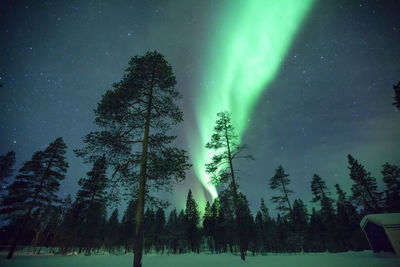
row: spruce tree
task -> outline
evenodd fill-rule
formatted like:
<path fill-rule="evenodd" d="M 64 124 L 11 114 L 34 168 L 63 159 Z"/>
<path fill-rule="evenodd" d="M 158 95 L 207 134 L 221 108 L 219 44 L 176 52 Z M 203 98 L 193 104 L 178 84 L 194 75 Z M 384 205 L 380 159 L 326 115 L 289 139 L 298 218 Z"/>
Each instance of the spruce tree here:
<path fill-rule="evenodd" d="M 171 190 L 173 181 L 182 181 L 185 177 L 185 172 L 191 165 L 187 163 L 188 159 L 186 151 L 177 148 L 174 144 L 176 137 L 167 134 L 172 127 L 182 121 L 182 113 L 175 102 L 181 97 L 175 86 L 176 80 L 171 67 L 161 54 L 155 51 L 142 56 L 136 56 L 131 59 L 125 74 L 121 81 L 113 84 L 113 89 L 106 92 L 103 96 L 95 111 L 96 117 L 95 122 L 101 130 L 89 133 L 84 139 L 87 147 L 76 151 L 79 156 L 91 161 L 105 153 L 107 161 L 114 170 L 113 175 L 114 179 L 126 186 L 135 193 L 137 200 L 134 258 L 134 267 L 142 266 L 143 228 L 143 216 L 145 207 L 146 195 L 160 189 Z"/>
<path fill-rule="evenodd" d="M 321 215 L 313 206 L 312 211 L 310 216 L 310 220 L 305 243 L 305 251 L 310 252 L 322 252 L 326 251 L 326 229 L 323 223 L 323 221 Z"/>
<path fill-rule="evenodd" d="M 160 207 L 159 207 L 156 212 L 155 217 L 154 237 L 154 245 L 157 253 L 161 251 L 161 254 L 163 254 L 166 240 L 165 231 L 165 226 L 166 222 L 164 210 Z"/>
<path fill-rule="evenodd" d="M 187 219 L 184 210 L 182 209 L 179 214 L 177 223 L 179 231 L 177 232 L 177 236 L 179 236 L 179 240 L 180 240 L 178 248 L 178 253 L 181 254 L 188 251 L 188 247 L 190 246 L 187 241 L 186 235 L 187 231 L 186 233 Z"/>
<path fill-rule="evenodd" d="M 145 214 L 144 212 L 143 229 L 143 237 L 144 235 L 143 248 L 145 253 L 148 254 L 154 244 L 154 240 L 155 236 L 154 237 L 155 219 L 155 213 L 153 209 L 149 207 L 147 207 Z"/>
<path fill-rule="evenodd" d="M 244 230 L 244 226 L 239 224 L 239 202 L 238 185 L 236 179 L 235 172 L 233 164 L 236 159 L 244 158 L 247 159 L 252 159 L 252 156 L 248 155 L 242 155 L 241 153 L 246 149 L 246 145 L 240 145 L 238 137 L 235 133 L 235 129 L 231 122 L 231 114 L 226 111 L 217 114 L 218 119 L 215 124 L 214 131 L 210 141 L 206 145 L 205 147 L 215 152 L 211 162 L 206 165 L 206 172 L 211 175 L 211 182 L 215 185 L 228 182 L 230 179 L 230 184 L 232 188 L 233 200 L 239 237 L 244 235 L 240 234 Z M 242 260 L 245 260 L 245 240 L 239 240 L 240 251 Z"/>
<path fill-rule="evenodd" d="M 353 184 L 351 189 L 353 194 L 352 198 L 357 205 L 364 205 L 364 213 L 373 212 L 380 212 L 380 207 L 379 203 L 380 201 L 380 194 L 377 189 L 376 178 L 372 177 L 370 173 L 365 170 L 363 165 L 360 164 L 355 158 L 350 155 L 348 155 L 349 168 L 350 172 L 350 178 L 356 183 Z"/>
<path fill-rule="evenodd" d="M 125 211 L 121 221 L 120 232 L 120 240 L 121 244 L 123 244 L 125 248 L 125 253 L 130 252 L 131 249 L 134 242 L 134 238 L 133 240 L 135 227 L 136 222 L 135 221 L 136 208 L 137 202 L 134 200 L 130 200 L 132 201 L 129 201 L 127 209 Z"/>
<path fill-rule="evenodd" d="M 213 251 L 213 231 L 215 227 L 215 222 L 213 216 L 212 208 L 209 201 L 206 202 L 205 211 L 203 217 L 203 223 L 202 221 L 203 230 L 203 234 L 206 239 L 208 248 L 212 253 Z"/>
<path fill-rule="evenodd" d="M 282 194 L 278 196 L 274 196 L 270 199 L 275 203 L 279 203 L 278 204 L 277 210 L 285 213 L 292 210 L 291 204 L 289 199 L 289 195 L 294 192 L 292 190 L 288 189 L 288 185 L 290 184 L 289 174 L 286 174 L 282 166 L 280 165 L 275 171 L 275 176 L 271 177 L 269 185 L 272 190 L 277 190 Z"/>
<path fill-rule="evenodd" d="M 336 214 L 336 220 L 340 231 L 340 235 L 344 241 L 344 250 L 358 250 L 363 249 L 364 246 L 363 242 L 365 239 L 364 235 L 361 231 L 359 224 L 361 217 L 357 213 L 356 207 L 351 203 L 346 194 L 341 188 L 339 184 L 335 184 L 336 192 L 337 196 L 338 196 L 336 204 L 337 213 Z"/>
<path fill-rule="evenodd" d="M 177 254 L 178 250 L 180 239 L 178 235 L 179 230 L 178 217 L 176 209 L 173 209 L 169 215 L 168 220 L 166 226 L 166 231 L 168 243 L 167 245 L 168 249 L 168 254 L 172 252 L 173 254 Z"/>
<path fill-rule="evenodd" d="M 395 165 L 392 165 L 388 163 L 384 163 L 382 171 L 383 179 L 383 183 L 384 181 L 386 187 L 385 192 L 385 205 L 388 212 L 400 212 L 400 168 Z"/>
<path fill-rule="evenodd" d="M 7 258 L 12 258 L 14 252 L 19 238 L 22 232 L 28 224 L 32 214 L 40 214 L 38 210 L 47 206 L 51 206 L 58 202 L 58 198 L 56 194 L 59 189 L 60 181 L 64 179 L 69 164 L 65 161 L 66 146 L 62 138 L 60 137 L 48 145 L 44 151 L 35 152 L 31 160 L 25 162 L 19 173 L 15 178 L 14 182 L 7 187 L 8 195 L 2 200 L 0 213 L 4 214 L 11 219 L 19 218 L 20 224 L 11 245 Z"/>
<path fill-rule="evenodd" d="M 326 185 L 324 180 L 318 175 L 314 174 L 311 184 L 311 189 L 314 196 L 312 202 L 319 202 L 321 208 L 320 211 L 320 215 L 325 228 L 326 244 L 327 248 L 331 251 L 341 251 L 345 249 L 345 242 L 341 235 L 340 227 L 338 225 L 334 207 L 333 205 L 334 201 L 329 195 L 330 193 Z"/>
<path fill-rule="evenodd" d="M 5 187 L 6 179 L 12 176 L 13 174 L 13 167 L 15 163 L 15 153 L 14 151 L 10 151 L 5 155 L 1 155 L 0 158 L 0 191 L 1 191 L 6 188 Z"/>
<path fill-rule="evenodd" d="M 305 205 L 301 199 L 296 199 L 293 204 L 293 208 L 291 214 L 290 212 L 290 217 L 291 231 L 293 234 L 288 239 L 288 243 L 291 247 L 290 250 L 296 252 L 304 251 L 306 235 L 308 227 L 308 215 L 307 210 Z"/>
<path fill-rule="evenodd" d="M 114 247 L 118 245 L 119 238 L 118 234 L 120 225 L 118 217 L 119 217 L 118 213 L 118 209 L 114 209 L 114 210 L 110 217 L 106 223 L 105 228 L 105 246 L 109 253 L 110 252 L 114 251 Z"/>
<path fill-rule="evenodd" d="M 187 196 L 185 213 L 186 225 L 186 235 L 191 251 L 199 253 L 199 243 L 200 239 L 199 224 L 200 217 L 197 204 L 194 199 L 191 191 L 190 188 Z"/>

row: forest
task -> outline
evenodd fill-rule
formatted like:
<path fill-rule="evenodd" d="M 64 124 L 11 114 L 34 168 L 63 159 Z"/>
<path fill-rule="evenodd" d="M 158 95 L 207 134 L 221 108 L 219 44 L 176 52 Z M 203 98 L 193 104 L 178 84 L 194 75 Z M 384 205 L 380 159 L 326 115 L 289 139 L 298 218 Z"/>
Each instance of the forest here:
<path fill-rule="evenodd" d="M 370 248 L 358 223 L 365 214 L 400 212 L 400 166 L 382 162 L 381 178 L 373 177 L 366 167 L 349 153 L 348 158 L 348 177 L 352 182 L 351 188 L 344 188 L 336 183 L 333 189 L 327 186 L 324 178 L 317 174 L 307 180 L 313 195 L 312 204 L 289 197 L 295 192 L 291 187 L 290 174 L 285 172 L 284 166 L 276 166 L 274 176 L 265 178 L 265 187 L 269 186 L 275 194 L 268 197 L 276 206 L 267 208 L 264 199 L 260 199 L 259 209 L 254 213 L 250 210 L 246 196 L 240 190 L 235 164 L 239 161 L 253 160 L 250 149 L 239 142 L 231 119 L 235 112 L 223 111 L 217 114 L 214 131 L 208 143 L 204 145 L 213 155 L 204 167 L 210 178 L 210 182 L 222 189 L 215 200 L 206 204 L 205 211 L 199 209 L 192 191 L 188 190 L 185 209 L 166 212 L 168 206 L 156 198 L 160 190 L 171 191 L 174 183 L 182 182 L 186 177 L 186 172 L 192 165 L 186 151 L 176 146 L 176 136 L 170 134 L 172 127 L 183 121 L 183 115 L 177 103 L 180 96 L 171 66 L 159 52 L 153 51 L 141 56 L 132 57 L 122 79 L 103 95 L 95 111 L 95 125 L 98 130 L 88 133 L 83 139 L 85 146 L 74 150 L 76 155 L 92 167 L 85 177 L 79 179 L 79 189 L 74 196 L 59 198 L 60 182 L 65 179 L 69 165 L 66 156 L 67 145 L 61 136 L 50 143 L 45 149 L 36 151 L 30 160 L 25 161 L 17 173 L 14 169 L 17 156 L 13 150 L 0 156 L 0 169 L 1 193 L 0 214 L 3 225 L 0 235 L 0 246 L 9 251 L 8 258 L 12 258 L 15 251 L 28 246 L 31 253 L 40 253 L 43 247 L 55 254 L 81 253 L 87 255 L 106 251 L 117 254 L 134 252 L 134 266 L 141 266 L 142 253 L 180 254 L 185 253 L 232 253 L 244 259 L 249 255 L 276 253 L 291 253 L 360 251 Z M 122 193 L 128 204 L 126 210 L 109 210 L 110 203 L 116 202 Z M 400 108 L 400 84 L 393 86 L 395 93 L 395 107 Z M 271 209 L 276 209 L 277 216 L 270 216 Z M 379 184 L 383 185 L 383 191 L 378 188 Z"/>

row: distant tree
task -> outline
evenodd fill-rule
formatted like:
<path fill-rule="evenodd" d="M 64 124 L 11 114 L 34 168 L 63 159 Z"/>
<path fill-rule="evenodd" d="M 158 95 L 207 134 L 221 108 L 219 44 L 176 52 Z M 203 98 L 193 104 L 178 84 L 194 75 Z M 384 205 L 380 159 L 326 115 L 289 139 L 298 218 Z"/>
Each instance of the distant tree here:
<path fill-rule="evenodd" d="M 14 151 L 10 151 L 5 155 L 1 155 L 0 158 L 0 191 L 4 189 L 5 188 L 4 186 L 6 178 L 11 177 L 13 174 L 13 167 L 15 163 L 15 153 Z"/>
<path fill-rule="evenodd" d="M 395 105 L 399 110 L 400 108 L 400 80 L 397 85 L 393 85 L 394 93 L 395 91 L 395 97 L 394 95 L 395 102 L 392 104 Z"/>
<path fill-rule="evenodd" d="M 179 244 L 182 239 L 178 234 L 181 229 L 179 227 L 178 219 L 178 215 L 176 209 L 173 209 L 169 215 L 168 220 L 166 226 L 166 233 L 168 237 L 167 239 L 168 241 L 167 248 L 168 246 L 168 254 L 172 252 L 174 254 L 178 253 Z"/>
<path fill-rule="evenodd" d="M 314 202 L 314 203 L 321 200 L 322 197 L 323 199 L 326 195 L 327 188 L 325 183 L 318 174 L 314 174 L 311 184 L 311 188 L 314 198 L 313 196 L 312 202 Z"/>
<path fill-rule="evenodd" d="M 257 245 L 262 252 L 267 252 L 271 251 L 272 247 L 272 234 L 273 228 L 272 230 L 273 223 L 271 218 L 269 214 L 268 208 L 266 206 L 263 198 L 261 198 L 260 210 L 256 213 L 255 223 L 257 235 Z"/>
<path fill-rule="evenodd" d="M 301 199 L 296 199 L 293 204 L 293 208 L 290 214 L 291 232 L 294 234 L 287 238 L 290 245 L 290 250 L 296 252 L 304 251 L 305 241 L 307 231 L 308 227 L 308 215 L 307 210 L 305 205 Z"/>
<path fill-rule="evenodd" d="M 47 206 L 51 206 L 58 202 L 58 198 L 56 193 L 59 189 L 60 181 L 64 179 L 69 164 L 65 161 L 66 146 L 61 137 L 48 145 L 44 151 L 35 152 L 30 161 L 25 162 L 19 173 L 15 178 L 14 182 L 7 187 L 8 195 L 2 200 L 0 213 L 5 214 L 11 219 L 19 217 L 20 223 L 13 240 L 7 258 L 12 258 L 14 252 L 19 238 L 22 232 L 28 224 L 32 214 L 39 213 L 37 210 Z"/>
<path fill-rule="evenodd" d="M 105 246 L 108 251 L 108 252 L 112 252 L 114 249 L 114 247 L 118 245 L 119 238 L 118 234 L 120 225 L 118 217 L 119 217 L 118 213 L 118 209 L 114 209 L 114 210 L 110 217 L 106 223 L 105 228 Z"/>
<path fill-rule="evenodd" d="M 277 215 L 276 224 L 276 235 L 275 239 L 276 245 L 275 250 L 276 248 L 276 252 L 282 253 L 293 252 L 292 250 L 291 252 L 291 244 L 287 243 L 290 241 L 289 238 L 292 233 L 291 230 L 290 224 L 287 219 L 287 216 L 282 216 L 279 214 Z"/>
<path fill-rule="evenodd" d="M 148 254 L 154 244 L 154 238 L 155 218 L 155 213 L 153 209 L 151 208 L 147 208 L 145 214 L 144 213 L 143 228 L 143 237 L 144 235 L 143 247 L 146 254 Z"/>
<path fill-rule="evenodd" d="M 385 205 L 388 212 L 400 212 L 400 168 L 395 165 L 392 165 L 388 163 L 384 163 L 382 172 L 383 176 L 383 182 L 384 182 L 386 186 L 385 193 Z"/>
<path fill-rule="evenodd" d="M 322 252 L 326 250 L 326 238 L 327 240 L 326 233 L 326 229 L 323 223 L 323 220 L 319 212 L 313 207 L 312 210 L 310 217 L 310 220 L 305 243 L 306 251 L 309 252 Z"/>
<path fill-rule="evenodd" d="M 314 197 L 312 202 L 319 202 L 321 207 L 320 211 L 320 215 L 325 228 L 326 246 L 330 251 L 341 251 L 345 250 L 345 244 L 340 227 L 337 222 L 337 218 L 334 206 L 334 200 L 330 197 L 330 193 L 326 185 L 324 180 L 318 175 L 314 174 L 311 185 L 312 192 Z"/>
<path fill-rule="evenodd" d="M 350 155 L 348 155 L 349 168 L 350 172 L 350 178 L 356 183 L 353 184 L 351 189 L 353 194 L 352 198 L 357 205 L 364 205 L 364 213 L 373 212 L 380 212 L 380 207 L 379 203 L 381 194 L 377 190 L 377 186 L 376 179 L 368 172 L 364 168 L 355 158 Z"/>
<path fill-rule="evenodd" d="M 203 217 L 203 223 L 202 221 L 203 230 L 203 234 L 206 239 L 206 241 L 208 248 L 212 253 L 214 248 L 213 243 L 213 233 L 215 229 L 215 219 L 213 216 L 212 206 L 211 206 L 209 201 L 206 202 L 205 211 Z"/>
<path fill-rule="evenodd" d="M 216 152 L 210 163 L 206 164 L 206 172 L 211 175 L 211 182 L 215 185 L 228 182 L 229 180 L 232 188 L 233 200 L 235 210 L 235 214 L 238 225 L 238 234 L 240 236 L 244 226 L 239 225 L 239 205 L 238 186 L 233 165 L 234 160 L 242 158 L 247 159 L 252 159 L 252 156 L 248 155 L 244 155 L 240 154 L 247 148 L 243 145 L 240 145 L 238 137 L 235 133 L 234 127 L 231 122 L 231 114 L 226 111 L 217 114 L 218 118 L 215 125 L 213 134 L 211 137 L 211 141 L 206 144 L 206 148 Z M 245 248 L 244 240 L 239 240 L 240 251 L 242 260 L 245 260 Z"/>
<path fill-rule="evenodd" d="M 185 213 L 186 225 L 185 230 L 186 228 L 186 235 L 191 251 L 196 252 L 198 253 L 199 251 L 200 231 L 199 233 L 200 214 L 199 213 L 197 204 L 194 199 L 191 191 L 190 188 L 187 196 Z"/>
<path fill-rule="evenodd" d="M 359 224 L 361 219 L 357 212 L 356 208 L 347 197 L 345 192 L 341 188 L 338 183 L 335 185 L 337 197 L 336 206 L 337 211 L 336 216 L 336 221 L 340 231 L 338 234 L 344 242 L 344 250 L 361 250 L 366 248 L 366 241 L 364 235 L 361 231 Z"/>
<path fill-rule="evenodd" d="M 186 151 L 176 148 L 173 143 L 176 137 L 167 135 L 172 126 L 182 121 L 182 113 L 175 102 L 181 97 L 175 86 L 176 80 L 171 67 L 160 53 L 154 51 L 142 56 L 136 56 L 131 59 L 125 74 L 120 82 L 113 84 L 113 89 L 106 92 L 103 96 L 95 111 L 96 117 L 95 122 L 102 130 L 90 133 L 83 139 L 87 147 L 76 151 L 78 155 L 92 161 L 105 153 L 108 162 L 114 169 L 113 179 L 129 187 L 137 197 L 137 207 L 135 237 L 134 262 L 135 267 L 141 266 L 142 258 L 143 236 L 142 226 L 146 195 L 155 190 L 164 189 L 170 190 L 172 180 L 181 181 L 185 178 L 185 172 L 190 166 Z"/>
<path fill-rule="evenodd" d="M 76 200 L 76 207 L 79 211 L 79 238 L 81 242 L 80 246 L 85 250 L 85 253 L 90 253 L 94 241 L 101 226 L 101 217 L 105 217 L 106 207 L 106 191 L 108 180 L 106 176 L 107 165 L 105 157 L 100 157 L 94 162 L 92 170 L 87 173 L 87 178 L 81 178 L 78 183 L 82 187 L 78 190 Z"/>
<path fill-rule="evenodd" d="M 165 214 L 163 208 L 159 207 L 156 212 L 155 217 L 154 238 L 154 245 L 157 253 L 161 251 L 161 255 L 162 253 L 163 255 L 165 246 L 166 240 L 165 230 L 166 224 Z"/>
<path fill-rule="evenodd" d="M 289 195 L 294 192 L 292 190 L 288 189 L 288 185 L 290 184 L 289 174 L 285 174 L 283 167 L 280 165 L 275 171 L 275 176 L 271 177 L 269 185 L 272 190 L 278 190 L 282 195 L 277 196 L 273 196 L 271 199 L 274 203 L 278 203 L 278 205 L 277 210 L 283 212 L 291 211 L 292 209 L 289 199 Z"/>
<path fill-rule="evenodd" d="M 186 237 L 186 224 L 187 224 L 186 220 L 186 216 L 184 211 L 183 209 L 179 212 L 177 224 L 178 225 L 178 229 L 181 229 L 175 234 L 180 237 L 179 240 L 180 240 L 178 249 L 178 253 L 181 254 L 188 251 L 189 244 L 188 243 Z"/>
<path fill-rule="evenodd" d="M 135 226 L 136 222 L 135 221 L 136 207 L 137 203 L 135 200 L 130 200 L 127 208 L 125 211 L 121 221 L 120 232 L 120 242 L 124 245 L 125 249 L 125 253 L 130 252 L 131 249 L 134 242 L 133 236 L 134 237 Z"/>

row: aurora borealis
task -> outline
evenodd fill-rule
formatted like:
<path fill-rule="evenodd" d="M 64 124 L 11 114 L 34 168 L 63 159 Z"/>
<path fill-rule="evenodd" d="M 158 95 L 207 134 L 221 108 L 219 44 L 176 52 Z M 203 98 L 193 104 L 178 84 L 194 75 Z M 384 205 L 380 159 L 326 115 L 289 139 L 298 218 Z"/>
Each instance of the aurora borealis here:
<path fill-rule="evenodd" d="M 83 146 L 82 137 L 94 129 L 94 109 L 101 97 L 112 84 L 120 80 L 130 58 L 135 55 L 155 50 L 163 54 L 174 70 L 178 87 L 183 97 L 179 104 L 184 114 L 184 121 L 172 131 L 178 136 L 176 145 L 189 151 L 192 168 L 187 174 L 186 181 L 175 185 L 173 194 L 162 192 L 156 193 L 159 198 L 170 202 L 170 208 L 183 209 L 189 187 L 201 209 L 218 192 L 208 184 L 204 168 L 210 157 L 204 146 L 208 141 L 215 122 L 217 111 L 231 110 L 236 131 L 256 161 L 237 162 L 240 189 L 248 198 L 252 211 L 258 209 L 262 196 L 273 215 L 275 206 L 269 200 L 273 193 L 267 185 L 277 166 L 282 165 L 292 180 L 293 198 L 302 198 L 306 204 L 311 200 L 310 183 L 314 173 L 320 174 L 332 191 L 336 182 L 349 191 L 352 183 L 348 177 L 346 157 L 351 152 L 379 181 L 381 165 L 386 162 L 399 165 L 400 155 L 396 147 L 400 147 L 400 135 L 399 113 L 393 106 L 393 85 L 400 81 L 400 22 L 398 18 L 399 2 L 395 0 L 378 1 L 350 0 L 324 1 L 298 0 L 256 0 L 252 1 L 230 0 L 178 0 L 170 1 L 152 0 L 146 1 L 124 0 L 60 1 L 4 1 L 0 7 L 0 104 L 0 155 L 15 149 L 17 162 L 16 170 L 37 151 L 42 149 L 55 138 L 62 136 L 68 146 L 67 157 L 70 167 L 60 189 L 60 196 L 74 195 L 79 188 L 78 181 L 91 167 L 75 156 L 72 150 Z"/>
<path fill-rule="evenodd" d="M 195 111 L 200 136 L 200 140 L 193 140 L 189 138 L 189 151 L 192 155 L 195 170 L 198 177 L 213 197 L 217 197 L 217 192 L 214 186 L 210 184 L 204 166 L 211 159 L 212 154 L 204 148 L 205 143 L 209 141 L 213 130 L 216 113 L 225 110 L 232 112 L 232 121 L 240 141 L 247 127 L 247 124 L 254 106 L 262 91 L 268 87 L 268 83 L 275 77 L 280 65 L 285 57 L 291 42 L 312 4 L 312 0 L 298 1 L 268 1 L 258 0 L 241 2 L 231 1 L 221 8 L 219 17 L 213 20 L 212 31 L 210 41 L 206 50 L 205 60 L 202 64 L 204 68 L 201 75 L 203 82 L 196 91 L 197 105 Z"/>

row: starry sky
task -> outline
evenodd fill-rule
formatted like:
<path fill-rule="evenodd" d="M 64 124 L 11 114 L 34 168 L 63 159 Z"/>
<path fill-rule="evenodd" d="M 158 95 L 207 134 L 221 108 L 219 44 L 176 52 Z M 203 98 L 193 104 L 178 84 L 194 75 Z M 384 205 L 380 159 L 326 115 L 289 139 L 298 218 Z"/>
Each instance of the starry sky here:
<path fill-rule="evenodd" d="M 220 38 L 227 33 L 235 32 L 241 22 L 235 22 L 240 13 L 228 13 L 234 5 L 236 12 L 241 10 L 242 1 L 194 1 L 190 0 L 162 1 L 2 1 L 0 5 L 0 142 L 0 155 L 15 149 L 18 168 L 36 152 L 59 136 L 63 137 L 68 147 L 67 159 L 70 165 L 67 176 L 60 189 L 60 196 L 78 191 L 77 181 L 91 168 L 74 155 L 72 150 L 83 146 L 82 137 L 90 131 L 95 130 L 93 109 L 111 84 L 121 79 L 130 57 L 154 50 L 161 52 L 173 68 L 178 82 L 177 86 L 183 96 L 179 104 L 183 111 L 185 121 L 174 130 L 178 135 L 177 145 L 188 150 L 195 167 L 188 172 L 186 181 L 175 186 L 175 193 L 171 195 L 160 193 L 160 198 L 169 200 L 174 207 L 182 208 L 189 187 L 201 206 L 212 197 L 196 171 L 195 155 L 202 149 L 203 140 L 199 138 L 201 110 L 208 110 L 211 103 L 218 103 L 219 99 L 199 98 L 205 86 L 213 86 L 205 71 L 230 74 L 217 59 L 210 59 L 210 51 L 216 47 L 229 47 L 230 38 Z M 397 12 L 400 8 L 399 1 L 314 1 L 296 24 L 295 30 L 279 59 L 276 72 L 271 79 L 264 83 L 249 111 L 241 136 L 242 143 L 247 144 L 256 161 L 238 162 L 240 190 L 247 195 L 252 210 L 257 210 L 261 196 L 268 201 L 273 194 L 267 184 L 280 163 L 292 179 L 291 189 L 295 191 L 291 199 L 301 197 L 306 203 L 311 200 L 310 184 L 313 173 L 318 173 L 332 189 L 337 182 L 348 191 L 352 183 L 348 176 L 346 155 L 352 153 L 379 181 L 381 165 L 386 162 L 400 164 L 400 114 L 392 104 L 394 93 L 392 88 L 400 79 L 400 20 Z M 269 22 L 265 29 L 281 27 L 288 15 L 273 10 L 278 17 L 276 24 Z M 260 69 L 269 72 L 272 65 L 267 63 Z M 260 12 L 271 13 L 267 4 Z M 271 212 L 275 205 L 267 201 Z M 254 31 L 254 26 L 241 32 Z M 222 30 L 218 39 L 216 29 Z M 208 118 L 212 127 L 214 118 Z"/>

